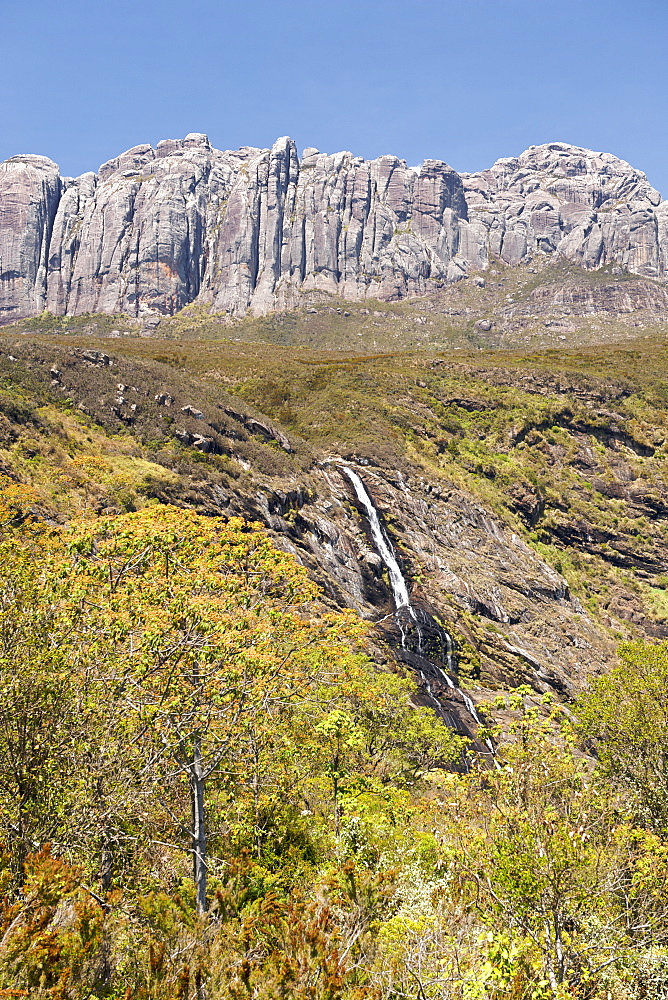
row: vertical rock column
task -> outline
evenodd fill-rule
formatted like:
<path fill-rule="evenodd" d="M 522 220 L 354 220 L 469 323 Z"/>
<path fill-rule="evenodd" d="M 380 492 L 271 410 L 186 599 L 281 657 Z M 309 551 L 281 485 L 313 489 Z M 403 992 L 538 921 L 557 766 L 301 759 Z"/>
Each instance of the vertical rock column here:
<path fill-rule="evenodd" d="M 73 272 L 81 246 L 81 232 L 87 207 L 92 204 L 97 183 L 97 176 L 91 172 L 75 179 L 62 178 L 62 193 L 52 229 L 47 262 L 46 295 L 46 309 L 56 315 L 66 315 L 68 311 Z"/>
<path fill-rule="evenodd" d="M 0 322 L 6 322 L 39 313 L 45 307 L 48 245 L 61 191 L 61 184 L 58 166 L 46 157 L 20 154 L 0 164 Z"/>
<path fill-rule="evenodd" d="M 249 306 L 254 314 L 262 315 L 276 306 L 276 289 L 286 266 L 286 246 L 287 229 L 294 219 L 295 194 L 299 175 L 299 164 L 295 143 L 286 136 L 276 141 L 271 150 L 248 150 L 246 160 L 240 164 L 221 218 L 214 250 L 215 258 L 207 276 L 207 299 L 212 299 L 214 310 L 244 315 Z"/>
<path fill-rule="evenodd" d="M 251 310 L 258 316 L 276 307 L 275 290 L 283 272 L 284 234 L 286 223 L 293 219 L 295 195 L 299 174 L 299 164 L 295 143 L 286 136 L 275 143 L 266 162 L 266 180 L 262 186 L 258 224 L 257 254 L 258 260 L 256 284 L 251 301 Z"/>

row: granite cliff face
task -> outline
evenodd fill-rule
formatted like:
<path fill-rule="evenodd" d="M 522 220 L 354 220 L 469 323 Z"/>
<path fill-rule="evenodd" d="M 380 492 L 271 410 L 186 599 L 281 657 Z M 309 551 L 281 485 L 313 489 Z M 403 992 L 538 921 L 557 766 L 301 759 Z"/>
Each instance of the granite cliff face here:
<path fill-rule="evenodd" d="M 0 166 L 0 319 L 10 319 L 39 312 L 45 307 L 47 279 L 47 262 L 55 215 L 60 201 L 62 184 L 56 164 L 44 157 L 27 155 L 14 157 Z"/>
<path fill-rule="evenodd" d="M 352 300 L 372 298 L 391 301 L 432 291 L 487 266 L 492 257 L 517 265 L 538 253 L 561 256 L 588 269 L 611 263 L 649 278 L 668 276 L 668 208 L 641 173 L 610 154 L 600 154 L 559 143 L 532 148 L 517 158 L 500 160 L 486 172 L 460 175 L 442 161 L 427 160 L 417 169 L 390 155 L 368 162 L 347 152 L 329 155 L 307 148 L 300 161 L 293 141 L 280 138 L 269 151 L 250 148 L 223 152 L 213 149 L 205 135 L 192 134 L 183 139 L 138 146 L 77 179 L 61 178 L 56 165 L 42 156 L 18 155 L 0 165 L 0 323 L 48 310 L 59 316 L 91 312 L 171 315 L 193 301 L 235 317 L 294 307 L 306 293 L 331 293 Z"/>
<path fill-rule="evenodd" d="M 101 167 L 98 174 L 61 180 L 56 165 L 41 157 L 14 157 L 2 165 L 0 237 L 2 297 L 0 317 L 7 322 L 46 308 L 58 315 L 88 312 L 173 313 L 196 299 L 216 310 L 237 316 L 293 304 L 303 289 L 330 292 L 358 299 L 368 294 L 387 299 L 422 293 L 463 273 L 452 260 L 458 250 L 459 222 L 467 217 L 461 177 L 444 163 L 429 160 L 416 172 L 391 155 L 367 162 L 346 152 L 329 156 L 307 149 L 300 164 L 293 141 L 281 138 L 270 151 L 245 148 L 233 153 L 214 150 L 204 135 L 191 135 L 183 140 L 136 147 Z"/>
<path fill-rule="evenodd" d="M 488 170 L 475 174 L 462 174 L 471 221 L 485 226 L 485 251 L 509 264 L 518 264 L 536 251 L 558 254 L 588 269 L 617 262 L 631 272 L 652 277 L 665 277 L 668 269 L 668 205 L 649 184 L 644 174 L 609 153 L 596 153 L 559 142 L 531 148 L 518 157 L 499 160 Z"/>

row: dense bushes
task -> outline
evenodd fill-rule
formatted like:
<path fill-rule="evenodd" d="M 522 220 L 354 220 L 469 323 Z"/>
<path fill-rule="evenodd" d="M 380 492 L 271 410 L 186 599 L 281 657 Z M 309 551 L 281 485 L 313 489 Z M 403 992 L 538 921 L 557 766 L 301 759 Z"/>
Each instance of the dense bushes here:
<path fill-rule="evenodd" d="M 431 712 L 412 707 L 408 680 L 376 669 L 359 650 L 365 628 L 354 615 L 325 613 L 315 588 L 296 561 L 274 548 L 257 526 L 160 507 L 56 530 L 33 521 L 31 492 L 6 482 L 0 497 L 0 710 L 0 989 L 6 995 L 81 1000 L 85 998 L 377 1000 L 412 996 L 421 1000 L 597 1000 L 660 997 L 668 991 L 668 842 L 664 838 L 665 648 L 636 645 L 623 650 L 623 667 L 595 685 L 578 708 L 580 733 L 524 690 L 508 704 L 517 721 L 500 741 L 496 766 L 470 758 L 466 775 L 449 768 L 463 749 Z M 582 741 L 601 761 L 582 753 Z"/>

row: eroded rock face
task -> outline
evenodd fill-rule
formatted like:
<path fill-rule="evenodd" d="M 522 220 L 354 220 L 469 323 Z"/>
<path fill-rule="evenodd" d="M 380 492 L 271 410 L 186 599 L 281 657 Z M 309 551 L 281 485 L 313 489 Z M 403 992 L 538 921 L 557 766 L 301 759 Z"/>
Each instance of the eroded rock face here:
<path fill-rule="evenodd" d="M 554 690 L 571 697 L 592 673 L 601 672 L 614 656 L 614 645 L 570 593 L 565 579 L 537 556 L 516 533 L 457 488 L 375 468 L 357 468 L 401 560 L 413 605 L 435 615 L 454 636 L 459 652 L 463 639 L 474 644 L 480 658 L 482 682 L 496 688 L 528 683 L 538 690 Z M 375 550 L 368 519 L 340 465 L 334 462 L 309 470 L 309 489 L 296 501 L 276 492 L 255 494 L 253 516 L 267 524 L 279 546 L 297 555 L 336 605 L 352 607 L 373 622 L 396 649 L 402 641 L 396 627 L 393 598 L 382 559 Z"/>
<path fill-rule="evenodd" d="M 502 159 L 483 173 L 459 175 L 443 161 L 427 160 L 417 169 L 388 154 L 370 162 L 346 152 L 329 155 L 307 148 L 300 162 L 294 142 L 283 137 L 270 149 L 215 150 L 203 134 L 190 134 L 184 139 L 134 147 L 93 172 L 75 179 L 60 178 L 57 166 L 42 156 L 15 156 L 0 166 L 0 322 L 32 315 L 44 308 L 60 316 L 88 312 L 171 315 L 192 301 L 236 317 L 292 307 L 307 293 L 331 293 L 356 301 L 368 297 L 390 300 L 424 294 L 486 266 L 493 256 L 515 265 L 538 253 L 559 255 L 590 269 L 611 263 L 648 277 L 663 278 L 668 274 L 668 206 L 640 172 L 613 156 L 557 143 L 531 148 L 516 159 Z"/>
<path fill-rule="evenodd" d="M 97 176 L 89 175 L 65 183 L 49 249 L 47 283 L 47 306 L 57 315 L 91 312 L 145 314 L 154 311 L 171 314 L 197 298 L 219 220 L 221 203 L 226 201 L 247 153 L 224 154 L 212 149 L 205 136 L 193 135 L 181 141 L 161 141 L 157 148 L 138 146 L 102 166 Z"/>
<path fill-rule="evenodd" d="M 562 143 L 553 143 L 530 148 L 519 157 L 500 159 L 489 169 L 479 173 L 462 175 L 471 221 L 483 227 L 487 253 L 500 258 L 508 264 L 517 264 L 535 252 L 556 253 L 586 268 L 597 268 L 606 264 L 619 263 L 632 272 L 653 277 L 664 277 L 668 266 L 667 249 L 668 208 L 657 191 L 650 186 L 645 175 L 609 153 L 599 153 Z"/>
<path fill-rule="evenodd" d="M 411 601 L 436 611 L 440 619 L 467 633 L 460 613 L 468 614 L 468 622 L 489 622 L 486 638 L 475 638 L 486 678 L 501 686 L 527 682 L 540 690 L 553 689 L 571 695 L 590 673 L 600 671 L 613 653 L 613 646 L 570 594 L 565 579 L 533 552 L 517 534 L 459 490 L 440 486 L 416 477 L 411 479 L 367 468 L 359 470 L 378 510 L 391 525 L 391 535 L 409 557 L 406 567 L 421 577 L 411 582 Z M 340 471 L 334 467 L 322 472 L 321 496 L 327 497 L 327 519 L 313 518 L 308 506 L 301 510 L 301 547 L 309 546 L 318 564 L 340 588 L 337 599 L 363 611 L 383 605 L 382 567 L 375 566 L 367 557 L 371 542 L 362 510 L 355 519 L 339 501 L 351 494 Z M 389 593 L 384 602 L 392 609 Z"/>
<path fill-rule="evenodd" d="M 442 161 L 426 161 L 419 173 L 391 155 L 369 162 L 345 152 L 329 156 L 308 148 L 299 164 L 294 143 L 283 138 L 269 151 L 258 152 L 248 164 L 248 176 L 239 178 L 232 192 L 220 230 L 203 300 L 212 304 L 214 310 L 242 314 L 248 306 L 256 314 L 296 304 L 302 291 L 316 290 L 358 299 L 370 296 L 388 300 L 427 292 L 433 283 L 442 284 L 464 273 L 452 260 L 458 250 L 459 220 L 465 219 L 467 208 L 459 175 Z"/>
<path fill-rule="evenodd" d="M 224 152 L 213 149 L 205 135 L 193 134 L 184 139 L 137 146 L 102 166 L 97 175 L 60 179 L 55 164 L 40 157 L 16 157 L 4 164 L 0 176 L 0 203 L 3 207 L 1 243 L 5 319 L 15 319 L 47 308 L 56 315 L 126 312 L 138 316 L 154 312 L 170 315 L 194 300 L 235 316 L 294 305 L 304 289 L 362 298 L 367 295 L 388 299 L 423 293 L 464 273 L 452 260 L 458 250 L 459 226 L 467 211 L 460 175 L 440 161 L 428 161 L 417 171 L 391 155 L 369 162 L 345 152 L 330 156 L 309 149 L 300 164 L 294 142 L 280 138 L 271 150 L 248 148 Z"/>
<path fill-rule="evenodd" d="M 46 291 L 46 265 L 53 224 L 61 193 L 61 181 L 57 165 L 46 157 L 29 155 L 14 156 L 0 165 L 0 322 L 9 322 L 20 317 L 39 313 L 44 307 Z"/>

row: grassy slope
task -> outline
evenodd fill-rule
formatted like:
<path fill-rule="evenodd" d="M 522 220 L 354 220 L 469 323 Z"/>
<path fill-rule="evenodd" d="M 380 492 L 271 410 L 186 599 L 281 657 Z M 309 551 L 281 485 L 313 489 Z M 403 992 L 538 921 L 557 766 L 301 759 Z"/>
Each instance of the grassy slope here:
<path fill-rule="evenodd" d="M 448 352 L 353 355 L 220 340 L 185 340 L 178 343 L 127 337 L 117 345 L 128 360 L 165 372 L 164 379 L 192 376 L 202 395 L 230 394 L 271 417 L 316 456 L 331 453 L 367 458 L 382 467 L 420 469 L 423 475 L 445 479 L 474 496 L 520 531 L 535 548 L 566 575 L 574 590 L 601 616 L 610 602 L 628 601 L 628 615 L 645 613 L 658 622 L 668 619 L 668 583 L 664 566 L 668 560 L 668 451 L 667 446 L 668 350 L 660 337 L 623 346 L 529 353 L 457 354 L 456 363 Z M 25 430 L 34 443 L 26 445 L 24 435 L 4 449 L 3 460 L 23 478 L 57 462 L 66 482 L 61 491 L 82 491 L 52 443 L 65 433 L 68 449 L 106 463 L 104 474 L 88 476 L 113 496 L 131 489 L 136 503 L 149 482 L 187 472 L 192 449 L 141 442 L 130 430 L 108 437 L 88 417 L 84 435 L 75 423 L 85 418 L 69 412 L 67 429 L 61 431 L 63 416 L 41 409 L 42 431 Z M 110 348 L 109 341 L 48 336 L 42 344 Z M 212 457 L 196 455 L 203 476 L 216 465 Z M 291 477 L 289 464 L 279 473 Z"/>

